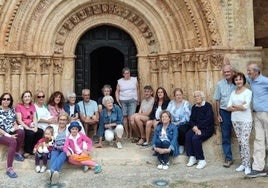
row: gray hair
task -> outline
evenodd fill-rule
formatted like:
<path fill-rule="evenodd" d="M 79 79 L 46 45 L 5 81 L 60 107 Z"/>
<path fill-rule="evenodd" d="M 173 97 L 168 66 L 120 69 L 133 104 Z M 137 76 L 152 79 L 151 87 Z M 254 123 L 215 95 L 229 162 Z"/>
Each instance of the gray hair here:
<path fill-rule="evenodd" d="M 105 104 L 108 102 L 112 102 L 113 104 L 114 100 L 112 96 L 105 96 L 104 98 L 103 96 L 102 103 L 105 107 Z"/>
<path fill-rule="evenodd" d="M 193 96 L 196 96 L 194 95 L 199 94 L 204 102 L 205 100 L 205 95 L 203 91 L 202 91 L 197 90 L 193 92 Z"/>
<path fill-rule="evenodd" d="M 68 99 L 72 97 L 76 97 L 76 94 L 75 93 L 71 91 L 72 92 L 68 92 L 66 96 L 67 98 Z"/>

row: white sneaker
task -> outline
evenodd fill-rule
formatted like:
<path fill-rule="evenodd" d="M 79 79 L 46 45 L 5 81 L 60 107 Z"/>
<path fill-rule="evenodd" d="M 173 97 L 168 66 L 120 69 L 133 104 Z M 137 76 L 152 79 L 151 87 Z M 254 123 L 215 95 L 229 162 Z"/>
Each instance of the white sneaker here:
<path fill-rule="evenodd" d="M 39 165 L 37 166 L 36 166 L 35 170 L 38 174 L 39 173 L 41 169 Z"/>
<path fill-rule="evenodd" d="M 58 171 L 54 171 L 52 174 L 51 181 L 51 185 L 57 184 L 59 180 L 59 172 Z"/>
<path fill-rule="evenodd" d="M 160 164 L 156 167 L 160 170 L 163 169 L 163 164 Z"/>
<path fill-rule="evenodd" d="M 244 165 L 240 165 L 239 167 L 235 169 L 235 171 L 240 172 L 244 171 L 245 170 L 245 166 Z"/>
<path fill-rule="evenodd" d="M 206 165 L 207 164 L 205 160 L 199 160 L 198 165 L 197 164 L 196 169 L 203 169 Z"/>
<path fill-rule="evenodd" d="M 182 154 L 184 153 L 184 146 L 183 145 L 179 145 L 179 153 Z"/>
<path fill-rule="evenodd" d="M 40 170 L 40 174 L 41 173 L 45 172 L 46 168 L 46 166 L 42 166 Z"/>
<path fill-rule="evenodd" d="M 188 167 L 190 167 L 196 164 L 197 162 L 196 158 L 194 156 L 190 156 L 189 158 L 189 162 L 187 164 Z"/>
<path fill-rule="evenodd" d="M 245 172 L 244 170 L 245 175 L 249 175 L 247 174 L 251 173 L 251 168 L 249 167 L 245 167 Z"/>
<path fill-rule="evenodd" d="M 163 165 L 163 170 L 166 170 L 170 167 L 168 165 Z"/>
<path fill-rule="evenodd" d="M 122 149 L 123 148 L 121 142 L 117 142 L 116 144 L 118 149 Z"/>

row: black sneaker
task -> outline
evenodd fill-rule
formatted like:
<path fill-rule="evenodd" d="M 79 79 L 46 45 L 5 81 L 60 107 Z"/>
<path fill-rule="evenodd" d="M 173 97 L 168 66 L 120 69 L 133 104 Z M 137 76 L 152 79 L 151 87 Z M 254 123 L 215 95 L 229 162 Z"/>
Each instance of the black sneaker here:
<path fill-rule="evenodd" d="M 262 177 L 267 176 L 267 172 L 263 171 L 252 170 L 251 173 L 247 174 L 246 176 L 251 178 Z"/>

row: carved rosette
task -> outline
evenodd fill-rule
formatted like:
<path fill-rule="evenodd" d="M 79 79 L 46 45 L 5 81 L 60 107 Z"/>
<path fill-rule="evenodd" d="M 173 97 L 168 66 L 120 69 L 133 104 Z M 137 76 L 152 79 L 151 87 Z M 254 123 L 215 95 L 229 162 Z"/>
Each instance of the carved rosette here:
<path fill-rule="evenodd" d="M 148 45 L 154 45 L 156 42 L 155 38 L 151 29 L 147 21 L 146 21 L 137 13 L 132 10 L 130 10 L 125 7 L 119 5 L 115 3 L 104 3 L 100 4 L 90 4 L 89 6 L 83 7 L 83 9 L 78 10 L 71 15 L 63 22 L 62 26 L 58 31 L 56 38 L 54 52 L 57 54 L 62 54 L 63 52 L 63 47 L 66 39 L 71 30 L 78 24 L 84 20 L 93 16 L 108 14 L 116 15 L 130 22 L 135 25 L 146 39 L 148 43 Z"/>
<path fill-rule="evenodd" d="M 210 56 L 210 61 L 212 66 L 212 70 L 220 70 L 222 69 L 223 61 L 224 63 L 224 58 L 222 54 L 218 54 L 214 53 Z"/>
<path fill-rule="evenodd" d="M 39 60 L 41 61 L 40 62 L 41 74 L 45 75 L 46 73 L 46 75 L 49 74 L 50 67 L 49 69 L 50 65 L 51 67 L 51 62 L 50 58 L 43 58 Z"/>
<path fill-rule="evenodd" d="M 63 63 L 62 59 L 53 59 L 53 74 L 57 75 L 55 74 L 61 74 L 63 71 Z"/>
<path fill-rule="evenodd" d="M 9 61 L 11 69 L 11 74 L 16 75 L 20 75 L 22 70 L 22 58 L 20 57 L 13 57 L 9 58 Z"/>

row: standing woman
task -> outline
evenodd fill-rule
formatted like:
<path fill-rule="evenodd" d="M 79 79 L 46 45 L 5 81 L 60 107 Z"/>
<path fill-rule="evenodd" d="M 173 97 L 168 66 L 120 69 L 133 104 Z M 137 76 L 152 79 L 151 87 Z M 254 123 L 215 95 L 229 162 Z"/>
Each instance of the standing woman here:
<path fill-rule="evenodd" d="M 157 167 L 159 169 L 163 169 L 165 170 L 169 168 L 169 156 L 171 155 L 176 156 L 179 154 L 178 149 L 177 136 L 178 138 L 178 131 L 177 127 L 172 124 L 171 121 L 172 118 L 170 112 L 169 112 L 165 110 L 161 112 L 160 117 L 160 123 L 157 127 L 154 133 L 152 144 L 152 146 L 157 156 L 160 163 Z"/>
<path fill-rule="evenodd" d="M 167 111 L 169 111 L 172 115 L 172 124 L 176 125 L 178 129 L 178 134 L 179 134 L 178 138 L 179 148 L 179 152 L 181 155 L 184 151 L 185 140 L 185 136 L 186 132 L 190 129 L 189 125 L 189 121 L 191 113 L 191 107 L 192 107 L 189 101 L 183 99 L 183 93 L 182 89 L 178 88 L 175 88 L 173 92 L 174 98 L 174 100 L 170 101 L 169 106 L 168 104 Z"/>
<path fill-rule="evenodd" d="M 69 115 L 65 112 L 64 112 L 58 115 L 58 117 L 57 122 L 58 120 L 58 125 L 56 129 L 54 129 L 54 133 L 53 135 L 55 139 L 53 150 L 51 151 L 50 164 L 49 170 L 46 171 L 46 175 L 49 181 L 52 185 L 55 184 L 57 184 L 59 179 L 59 169 L 60 171 L 62 167 L 67 158 L 67 156 L 63 149 L 68 132 L 66 127 L 67 125 L 70 121 Z"/>
<path fill-rule="evenodd" d="M 232 92 L 227 106 L 227 110 L 231 112 L 231 119 L 234 129 L 240 148 L 240 155 L 242 162 L 242 164 L 235 170 L 238 172 L 244 171 L 246 175 L 250 173 L 251 171 L 250 152 L 250 148 L 249 143 L 250 135 L 252 127 L 252 117 L 250 105 L 251 105 L 252 94 L 251 90 L 247 89 L 244 85 L 246 84 L 246 79 L 244 74 L 240 72 L 238 72 L 233 76 L 232 80 L 233 84 L 237 86 L 236 90 Z"/>
<path fill-rule="evenodd" d="M 138 101 L 138 82 L 136 77 L 131 77 L 130 74 L 130 69 L 126 67 L 122 70 L 123 77 L 124 78 L 122 78 L 118 80 L 115 94 L 117 103 L 120 105 L 123 111 L 123 115 L 124 117 L 123 122 L 126 133 L 126 138 L 131 138 L 132 136 L 132 129 L 130 125 L 130 118 L 136 111 L 136 109 Z"/>
<path fill-rule="evenodd" d="M 168 105 L 170 101 L 170 99 L 168 96 L 166 91 L 163 87 L 159 87 L 156 91 L 155 97 L 155 101 L 151 112 L 149 116 L 149 120 L 146 123 L 146 131 L 145 129 L 146 135 L 146 142 L 143 143 L 142 146 L 148 146 L 151 134 L 152 127 L 154 127 L 154 131 L 160 120 L 160 113 L 167 108 Z"/>
<path fill-rule="evenodd" d="M 40 128 L 44 131 L 50 124 L 55 124 L 56 122 L 52 117 L 49 111 L 47 106 L 44 102 L 45 98 L 45 94 L 42 90 L 38 90 L 36 93 L 35 98 L 35 104 L 34 104 L 36 109 L 38 125 L 38 128 Z"/>
<path fill-rule="evenodd" d="M 34 156 L 33 151 L 34 146 L 41 137 L 42 139 L 43 134 L 43 130 L 39 128 L 38 129 L 36 114 L 36 109 L 34 105 L 33 103 L 32 105 L 32 95 L 31 91 L 27 90 L 22 93 L 21 98 L 22 103 L 20 103 L 16 106 L 15 111 L 16 111 L 17 121 L 20 126 L 23 126 L 25 132 L 24 147 L 24 153 L 23 155 L 26 159 L 30 154 Z"/>
<path fill-rule="evenodd" d="M 8 147 L 7 162 L 7 167 L 6 174 L 11 178 L 16 178 L 17 176 L 13 169 L 13 164 L 14 158 L 18 161 L 23 161 L 24 159 L 20 153 L 19 152 L 22 146 L 24 138 L 24 130 L 19 128 L 16 122 L 16 115 L 15 111 L 13 107 L 13 98 L 10 93 L 3 93 L 0 98 L 0 144 Z"/>
<path fill-rule="evenodd" d="M 106 86 L 105 84 L 101 90 L 103 94 L 103 96 L 99 97 L 97 101 L 98 106 L 98 110 L 100 114 L 101 112 L 105 107 L 102 103 L 102 99 L 106 96 L 110 96 L 112 92 L 112 87 L 110 85 L 106 84 Z"/>
<path fill-rule="evenodd" d="M 53 93 L 52 93 L 48 101 L 48 108 L 51 114 L 54 119 L 54 121 L 57 121 L 59 114 L 64 113 L 62 112 L 66 112 L 64 110 L 64 106 L 65 100 L 63 95 L 62 92 L 58 91 L 57 91 Z"/>

